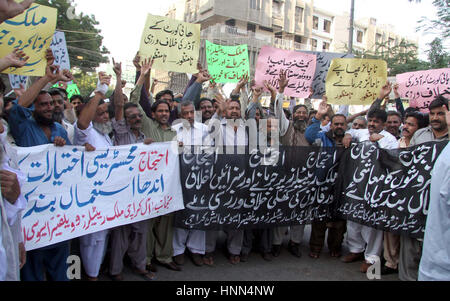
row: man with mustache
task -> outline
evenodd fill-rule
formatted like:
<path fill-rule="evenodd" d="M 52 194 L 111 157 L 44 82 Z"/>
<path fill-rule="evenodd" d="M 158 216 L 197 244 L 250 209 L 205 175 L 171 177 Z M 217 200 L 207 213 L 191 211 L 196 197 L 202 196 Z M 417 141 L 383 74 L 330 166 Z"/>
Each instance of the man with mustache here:
<path fill-rule="evenodd" d="M 142 105 L 140 104 L 141 92 L 145 82 L 146 78 L 150 74 L 153 63 L 153 59 L 145 59 L 140 66 L 140 75 L 135 87 L 130 96 L 130 102 L 138 105 L 138 109 L 142 117 L 142 131 L 146 138 L 150 138 L 155 142 L 166 142 L 173 141 L 176 136 L 176 132 L 172 130 L 169 123 L 170 113 L 170 105 L 164 100 L 158 100 L 150 106 L 153 119 L 145 115 Z M 158 271 L 151 263 L 154 256 L 159 263 L 170 270 L 177 271 L 181 271 L 181 267 L 173 262 L 173 225 L 174 213 L 150 219 L 148 222 L 149 227 L 147 241 L 147 270 L 154 272 Z"/>
<path fill-rule="evenodd" d="M 74 145 L 84 145 L 88 144 L 96 148 L 108 148 L 114 145 L 109 135 L 112 131 L 112 125 L 109 117 L 108 108 L 108 104 L 104 102 L 104 96 L 107 92 L 111 77 L 100 71 L 97 87 L 94 93 L 94 97 L 89 101 L 81 112 L 75 128 Z M 80 249 L 83 265 L 89 281 L 97 281 L 100 268 L 104 254 L 106 240 L 109 230 L 105 230 L 80 237 Z"/>
<path fill-rule="evenodd" d="M 347 236 L 350 253 L 341 259 L 344 263 L 348 263 L 363 259 L 365 259 L 359 270 L 363 273 L 366 273 L 368 268 L 375 263 L 381 254 L 383 246 L 383 231 L 368 227 L 351 221 L 347 221 Z M 359 142 L 368 141 L 377 142 L 380 148 L 390 149 L 394 149 L 398 148 L 398 142 L 396 138 L 388 132 L 384 130 L 387 119 L 387 112 L 381 109 L 372 109 L 368 114 L 368 129 L 364 129 L 356 130 L 352 129 L 348 131 L 343 140 L 344 147 L 348 148 L 354 138 Z M 381 95 L 386 87 L 383 87 L 381 93 Z"/>
<path fill-rule="evenodd" d="M 147 220 L 111 229 L 111 254 L 109 270 L 110 277 L 115 281 L 122 281 L 123 260 L 126 252 L 131 260 L 133 272 L 140 276 L 147 281 L 153 280 L 156 274 L 146 270 L 147 250 L 148 220 Z M 122 68 L 121 63 L 116 63 L 113 58 L 113 70 L 116 75 L 116 85 L 114 93 L 115 116 L 112 120 L 112 125 L 114 132 L 114 145 L 125 145 L 142 143 L 147 144 L 152 143 L 151 139 L 145 139 L 145 136 L 142 132 L 142 121 L 143 115 L 139 110 L 138 105 L 132 103 L 128 103 L 122 92 Z"/>
<path fill-rule="evenodd" d="M 423 247 L 423 254 L 420 263 L 418 281 L 450 281 L 450 247 L 450 236 L 448 232 L 450 228 L 450 194 L 450 166 L 449 162 L 450 154 L 450 142 L 441 153 L 436 162 L 433 169 L 430 190 L 430 200 Z M 446 113 L 447 133 L 450 131 L 450 113 L 447 109 Z"/>
<path fill-rule="evenodd" d="M 308 146 L 310 145 L 305 136 L 305 132 L 307 127 L 308 117 L 308 111 L 306 105 L 298 105 L 293 108 L 293 121 L 288 120 L 283 110 L 284 94 L 284 89 L 288 86 L 289 82 L 286 75 L 287 71 L 281 70 L 280 72 L 279 85 L 279 92 L 277 95 L 275 103 L 275 114 L 280 122 L 280 144 L 287 146 Z M 304 225 L 290 226 L 290 240 L 288 246 L 289 251 L 296 257 L 301 257 L 301 253 L 299 247 L 304 235 Z M 283 237 L 287 230 L 287 227 L 274 228 L 273 249 L 273 256 L 278 257 L 281 251 L 281 246 L 283 239 Z"/>
<path fill-rule="evenodd" d="M 214 106 L 212 100 L 208 98 L 201 98 L 197 109 L 199 109 L 202 113 L 202 123 L 206 123 L 207 121 L 211 119 L 215 112 Z"/>
<path fill-rule="evenodd" d="M 400 236 L 389 232 L 384 232 L 384 250 L 383 254 L 386 261 L 384 266 L 382 267 L 381 274 L 384 275 L 398 273 L 398 268 L 400 248 Z M 416 112 L 412 112 L 407 114 L 405 119 L 404 126 L 402 132 L 402 137 L 399 141 L 399 148 L 407 148 L 410 146 L 410 142 L 413 136 L 417 130 L 424 128 L 428 125 L 428 121 L 423 113 Z"/>
<path fill-rule="evenodd" d="M 65 116 L 65 112 L 64 97 L 62 94 L 62 92 L 57 89 L 54 89 L 49 91 L 49 93 L 51 96 L 54 102 L 54 112 L 53 116 L 54 120 L 62 125 L 66 130 L 68 134 L 68 137 L 71 142 L 73 142 L 75 128 L 74 127 L 70 122 L 66 121 Z"/>
<path fill-rule="evenodd" d="M 401 134 L 400 127 L 402 124 L 402 119 L 401 114 L 395 111 L 391 111 L 387 112 L 387 117 L 388 115 L 386 126 L 386 130 L 399 140 L 401 138 Z"/>
<path fill-rule="evenodd" d="M 331 123 L 330 130 L 326 132 L 321 131 L 321 121 L 324 116 L 327 116 L 328 108 L 326 101 L 326 96 L 324 96 L 324 101 L 320 104 L 319 109 L 314 118 L 312 118 L 312 123 L 307 129 L 305 135 L 309 143 L 318 145 L 324 147 L 331 147 L 333 148 L 343 146 L 343 140 L 347 126 L 347 119 L 345 115 L 337 114 L 331 118 Z M 331 256 L 336 258 L 341 256 L 341 249 L 345 231 L 346 231 L 346 220 L 334 220 L 329 222 L 316 222 L 312 223 L 312 228 L 310 240 L 310 257 L 315 259 L 319 258 L 322 249 L 324 244 L 325 234 L 328 227 L 328 240 L 327 238 L 328 247 Z"/>
<path fill-rule="evenodd" d="M 182 119 L 180 123 L 176 123 L 172 127 L 177 133 L 177 140 L 185 153 L 192 154 L 196 154 L 206 143 L 205 139 L 208 134 L 208 127 L 202 123 L 196 122 L 194 117 L 195 111 L 193 102 L 184 100 L 178 105 L 179 115 Z M 205 253 L 205 231 L 201 230 L 191 230 L 175 227 L 174 230 L 173 240 L 174 260 L 176 264 L 183 265 L 185 261 L 185 251 L 188 250 L 189 255 L 196 266 L 203 266 L 203 259 L 202 257 Z M 184 200 L 186 204 L 193 200 Z"/>
<path fill-rule="evenodd" d="M 214 140 L 216 148 L 225 146 L 224 153 L 229 154 L 245 154 L 245 148 L 248 144 L 248 137 L 244 120 L 241 117 L 241 103 L 235 99 L 231 99 L 225 100 L 222 95 L 217 94 L 215 98 L 219 107 L 217 112 L 207 125 L 209 129 L 213 127 L 218 130 L 213 133 L 219 134 L 215 137 L 210 138 Z M 229 262 L 234 265 L 238 264 L 241 260 L 240 256 L 242 249 L 244 230 L 225 230 L 227 237 L 227 245 Z M 206 252 L 204 258 L 204 264 L 211 266 L 214 264 L 213 254 L 215 252 L 219 231 L 214 230 L 206 231 Z M 225 118 L 218 120 L 223 113 L 225 114 Z"/>
<path fill-rule="evenodd" d="M 449 133 L 446 121 L 446 112 L 449 110 L 448 99 L 440 95 L 429 104 L 429 116 L 430 126 L 416 131 L 411 139 L 410 146 L 418 145 L 424 143 L 432 141 L 445 141 L 449 139 Z M 418 274 L 420 259 L 422 255 L 423 240 L 416 239 L 404 236 L 401 236 L 400 241 L 399 274 L 400 280 L 407 281 L 416 281 L 418 278 Z"/>
<path fill-rule="evenodd" d="M 13 102 L 13 106 L 10 108 L 8 122 L 11 132 L 17 145 L 21 147 L 30 147 L 52 143 L 58 146 L 63 146 L 70 143 L 66 131 L 61 124 L 57 123 L 53 118 L 54 110 L 54 102 L 49 93 L 43 90 L 50 82 L 69 80 L 57 66 L 47 64 L 45 75 L 39 79 L 29 88 L 25 92 L 18 100 Z M 45 272 L 49 273 L 47 279 L 55 281 L 67 281 L 67 265 L 66 261 L 69 254 L 69 241 L 64 242 L 27 252 L 26 257 L 26 263 L 22 269 L 21 274 L 21 279 L 25 281 L 44 281 Z"/>

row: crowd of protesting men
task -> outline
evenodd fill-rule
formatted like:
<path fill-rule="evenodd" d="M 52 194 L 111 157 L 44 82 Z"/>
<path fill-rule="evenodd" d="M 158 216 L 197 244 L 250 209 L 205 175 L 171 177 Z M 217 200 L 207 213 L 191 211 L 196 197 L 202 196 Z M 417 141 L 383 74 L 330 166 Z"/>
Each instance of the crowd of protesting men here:
<path fill-rule="evenodd" d="M 24 172 L 14 167 L 8 156 L 10 146 L 31 147 L 46 144 L 84 146 L 88 152 L 97 148 L 140 143 L 147 144 L 177 140 L 181 146 L 202 145 L 210 130 L 208 122 L 215 119 L 219 122 L 224 146 L 237 146 L 249 145 L 244 119 L 267 120 L 268 133 L 278 132 L 281 145 L 300 146 L 349 147 L 351 143 L 367 141 L 377 142 L 380 148 L 391 149 L 405 148 L 427 142 L 448 140 L 450 121 L 448 99 L 438 95 L 429 105 L 430 114 L 424 114 L 413 108 L 404 109 L 397 86 L 387 82 L 369 110 L 349 116 L 349 106 L 339 106 L 339 113 L 334 113 L 325 96 L 318 109 L 314 111 L 309 98 L 299 106 L 294 99 L 289 109 L 283 109 L 285 98 L 284 91 L 289 82 L 284 71 L 279 72 L 278 90 L 265 81 L 264 87 L 257 86 L 244 76 L 230 95 L 222 96 L 206 69 L 199 66 L 199 72 L 193 76 L 183 94 L 175 97 L 173 91 L 165 90 L 153 96 L 150 75 L 153 62 L 150 58 L 140 58 L 138 53 L 134 60 L 137 71 L 135 87 L 128 99 L 123 92 L 121 63 L 112 61 L 116 80 L 114 93 L 107 100 L 105 96 L 113 76 L 99 72 L 97 88 L 90 96 L 75 95 L 68 99 L 66 90 L 52 87 L 55 83 L 72 81 L 73 77 L 68 70 L 61 70 L 54 63 L 52 52 L 48 49 L 46 73 L 25 90 L 15 90 L 15 97 L 5 97 L 6 83 L 0 82 L 1 197 L 0 250 L 0 280 L 42 281 L 46 280 L 67 281 L 67 259 L 74 246 L 78 246 L 87 280 L 97 281 L 107 252 L 109 260 L 105 269 L 112 280 L 123 280 L 122 272 L 126 253 L 129 258 L 134 272 L 146 280 L 156 279 L 157 265 L 181 272 L 187 254 L 196 266 L 213 266 L 219 231 L 186 230 L 173 226 L 174 214 L 168 214 L 140 222 L 86 235 L 79 238 L 79 246 L 69 241 L 26 252 L 21 231 L 21 213 L 27 206 L 19 186 L 25 181 Z M 448 145 L 436 163 L 433 171 L 430 204 L 424 240 L 395 235 L 349 221 L 337 220 L 313 223 L 309 244 L 311 258 L 320 259 L 328 229 L 327 244 L 331 256 L 345 263 L 361 261 L 360 272 L 366 272 L 380 257 L 384 256 L 382 274 L 398 273 L 401 280 L 450 280 L 449 226 L 450 200 L 449 192 L 450 170 L 448 161 L 450 149 Z M 295 257 L 301 258 L 300 246 L 304 238 L 305 225 L 248 230 L 226 230 L 226 247 L 231 265 L 246 262 L 252 250 L 258 250 L 266 261 L 276 260 L 283 248 L 283 240 L 288 239 L 288 251 Z M 23 52 L 17 50 L 0 60 L 1 71 L 9 67 L 23 67 L 28 59 Z M 265 87 L 271 94 L 271 108 L 263 108 L 260 101 Z M 396 111 L 385 111 L 391 91 L 395 93 Z M 346 232 L 350 254 L 342 254 L 342 246 Z M 0 20 L 14 16 L 19 10 L 15 8 Z M 195 118 L 195 111 L 201 111 L 201 121 Z M 186 130 L 185 123 L 176 123 L 179 118 L 190 124 Z M 7 11 L 0 5 L 0 14 Z"/>

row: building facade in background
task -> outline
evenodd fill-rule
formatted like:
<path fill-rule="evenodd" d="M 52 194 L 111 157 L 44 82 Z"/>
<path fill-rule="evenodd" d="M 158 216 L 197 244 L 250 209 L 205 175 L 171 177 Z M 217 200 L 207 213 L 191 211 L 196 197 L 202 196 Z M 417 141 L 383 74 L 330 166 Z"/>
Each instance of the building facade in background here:
<path fill-rule="evenodd" d="M 314 0 L 180 0 L 170 8 L 166 16 L 187 22 L 201 24 L 201 41 L 200 60 L 203 66 L 206 66 L 205 50 L 205 40 L 222 45 L 232 45 L 247 44 L 249 49 L 249 57 L 252 75 L 254 75 L 258 54 L 261 47 L 267 45 L 288 50 L 306 51 L 347 52 L 349 25 L 349 14 L 340 15 L 314 6 Z M 418 46 L 418 41 L 395 35 L 393 26 L 385 25 L 378 25 L 375 18 L 355 20 L 354 37 L 354 49 L 362 52 L 375 53 L 377 43 L 387 44 L 393 47 L 399 44 L 403 38 L 409 43 Z"/>

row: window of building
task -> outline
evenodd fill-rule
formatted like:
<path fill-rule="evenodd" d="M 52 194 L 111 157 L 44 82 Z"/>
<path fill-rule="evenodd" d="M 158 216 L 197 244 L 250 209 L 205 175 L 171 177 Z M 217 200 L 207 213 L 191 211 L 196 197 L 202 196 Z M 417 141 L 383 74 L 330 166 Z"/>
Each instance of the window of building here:
<path fill-rule="evenodd" d="M 234 19 L 230 19 L 225 21 L 225 25 L 233 27 L 236 25 L 236 20 Z"/>
<path fill-rule="evenodd" d="M 271 28 L 266 27 L 262 26 L 259 26 L 259 30 L 260 29 L 264 31 L 273 32 L 273 29 Z"/>
<path fill-rule="evenodd" d="M 256 32 L 256 25 L 254 24 L 248 23 L 247 26 L 247 31 L 252 32 Z"/>
<path fill-rule="evenodd" d="M 312 50 L 316 50 L 317 48 L 317 40 L 315 39 L 311 39 Z"/>
<path fill-rule="evenodd" d="M 376 41 L 375 39 L 376 43 L 381 43 L 382 41 L 382 35 L 378 33 L 376 35 Z"/>
<path fill-rule="evenodd" d="M 303 41 L 302 36 L 296 35 L 295 34 L 294 41 L 297 43 L 301 43 L 299 44 L 303 43 Z"/>
<path fill-rule="evenodd" d="M 272 7 L 272 11 L 274 16 L 281 16 L 282 14 L 282 12 L 281 3 L 274 1 L 273 0 Z"/>
<path fill-rule="evenodd" d="M 323 43 L 322 50 L 325 51 L 329 51 L 330 45 L 330 43 L 324 42 Z"/>
<path fill-rule="evenodd" d="M 301 7 L 296 6 L 295 13 L 295 17 L 296 23 L 302 23 L 303 21 L 303 15 L 304 9 Z"/>
<path fill-rule="evenodd" d="M 275 34 L 275 38 L 280 39 L 284 38 L 283 37 L 283 36 L 282 32 L 276 32 Z"/>
<path fill-rule="evenodd" d="M 256 10 L 260 10 L 261 8 L 261 0 L 250 0 L 250 8 Z"/>
<path fill-rule="evenodd" d="M 330 33 L 331 29 L 331 21 L 327 20 L 324 20 L 324 25 L 323 30 L 328 33 Z"/>
<path fill-rule="evenodd" d="M 319 26 L 319 18 L 317 16 L 313 16 L 313 29 L 316 29 L 317 30 Z"/>
<path fill-rule="evenodd" d="M 362 43 L 363 41 L 363 32 L 359 30 L 357 32 L 357 41 L 358 43 Z"/>

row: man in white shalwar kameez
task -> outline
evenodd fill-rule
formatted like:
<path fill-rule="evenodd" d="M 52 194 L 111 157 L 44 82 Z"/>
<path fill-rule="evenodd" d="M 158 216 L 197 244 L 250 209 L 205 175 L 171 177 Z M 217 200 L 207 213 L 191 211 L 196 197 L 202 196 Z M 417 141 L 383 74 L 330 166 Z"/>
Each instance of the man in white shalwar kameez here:
<path fill-rule="evenodd" d="M 109 81 L 104 75 L 100 75 L 102 83 L 98 85 L 95 95 L 84 108 L 80 115 L 75 128 L 74 145 L 80 145 L 84 146 L 87 144 L 96 148 L 108 148 L 114 145 L 109 135 L 112 131 L 112 125 L 109 117 L 108 108 L 108 104 L 103 101 L 103 97 L 107 90 Z M 94 281 L 98 280 L 99 270 L 105 254 L 106 242 L 109 230 L 104 230 L 80 237 L 80 251 L 84 268 L 89 280 Z"/>
<path fill-rule="evenodd" d="M 348 263 L 364 258 L 365 262 L 361 265 L 360 272 L 367 272 L 368 268 L 379 260 L 383 247 L 383 231 L 368 227 L 351 221 L 347 221 L 347 241 L 349 246 L 350 254 L 342 258 L 342 261 Z M 344 146 L 348 147 L 353 137 L 359 142 L 370 141 L 377 142 L 380 148 L 389 149 L 394 149 L 398 148 L 398 140 L 391 134 L 383 129 L 387 120 L 387 114 L 384 110 L 374 109 L 368 113 L 368 129 L 352 129 L 348 131 L 343 141 Z"/>

